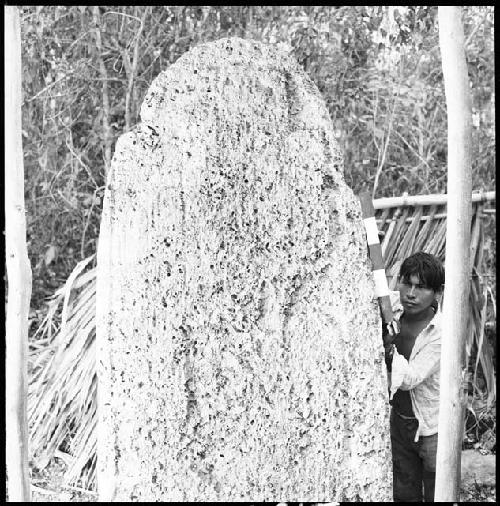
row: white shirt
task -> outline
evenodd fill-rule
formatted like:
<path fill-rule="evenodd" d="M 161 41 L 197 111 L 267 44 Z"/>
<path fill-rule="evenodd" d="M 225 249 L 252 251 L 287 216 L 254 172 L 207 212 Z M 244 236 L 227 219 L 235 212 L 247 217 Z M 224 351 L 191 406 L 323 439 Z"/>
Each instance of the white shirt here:
<path fill-rule="evenodd" d="M 419 440 L 419 435 L 428 436 L 438 433 L 439 396 L 440 392 L 440 363 L 442 328 L 441 322 L 442 316 L 441 310 L 439 308 L 435 315 L 432 319 L 416 338 L 409 360 L 406 360 L 395 348 L 392 363 L 392 371 L 389 376 L 390 399 L 392 399 L 397 389 L 409 390 L 414 414 L 418 421 L 418 427 L 415 437 L 415 442 Z M 399 297 L 399 292 L 391 292 L 391 300 L 393 307 L 394 317 L 398 322 L 403 312 Z"/>

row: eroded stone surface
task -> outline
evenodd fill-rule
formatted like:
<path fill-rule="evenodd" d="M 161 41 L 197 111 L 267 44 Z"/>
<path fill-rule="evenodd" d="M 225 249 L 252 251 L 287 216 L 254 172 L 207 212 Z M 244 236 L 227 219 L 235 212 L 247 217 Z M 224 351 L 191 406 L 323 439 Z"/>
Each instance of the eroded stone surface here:
<path fill-rule="evenodd" d="M 239 39 L 226 39 L 194 48 L 154 80 L 141 109 L 142 124 L 118 140 L 106 193 L 98 256 L 97 327 L 99 374 L 99 417 L 98 482 L 101 500 L 276 501 L 390 500 L 391 484 L 386 376 L 382 356 L 379 319 L 359 206 L 342 177 L 342 156 L 335 141 L 327 109 L 315 85 L 290 57 L 273 47 Z"/>

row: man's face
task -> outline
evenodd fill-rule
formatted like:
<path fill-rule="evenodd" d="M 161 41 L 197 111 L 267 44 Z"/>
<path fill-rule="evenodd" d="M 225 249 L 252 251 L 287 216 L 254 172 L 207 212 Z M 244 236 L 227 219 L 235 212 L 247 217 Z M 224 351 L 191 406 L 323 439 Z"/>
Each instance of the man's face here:
<path fill-rule="evenodd" d="M 436 294 L 434 290 L 422 284 L 418 275 L 412 275 L 408 278 L 404 278 L 400 280 L 398 288 L 400 293 L 400 299 L 406 314 L 414 316 L 425 313 L 430 307 L 434 301 Z"/>

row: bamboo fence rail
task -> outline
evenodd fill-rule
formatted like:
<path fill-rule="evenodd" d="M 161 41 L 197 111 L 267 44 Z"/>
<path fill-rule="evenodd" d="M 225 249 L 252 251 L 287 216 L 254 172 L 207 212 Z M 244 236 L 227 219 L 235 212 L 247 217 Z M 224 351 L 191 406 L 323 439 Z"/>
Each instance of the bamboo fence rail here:
<path fill-rule="evenodd" d="M 408 206 L 418 207 L 419 206 L 446 205 L 447 199 L 447 194 L 435 194 L 415 196 L 404 195 L 400 197 L 392 197 L 375 199 L 373 202 L 375 210 Z M 488 192 L 477 192 L 472 195 L 472 203 L 474 204 L 487 202 L 495 200 L 495 191 L 490 191 Z"/>
<path fill-rule="evenodd" d="M 93 255 L 77 265 L 64 286 L 55 293 L 49 304 L 47 315 L 30 341 L 30 382 L 28 396 L 28 411 L 32 460 L 36 468 L 45 468 L 54 457 L 63 457 L 68 467 L 65 477 L 65 485 L 78 485 L 89 490 L 95 489 L 96 437 L 95 428 L 97 379 L 95 369 L 95 303 L 96 269 L 90 267 Z M 417 251 L 426 251 L 445 261 L 446 211 L 446 195 L 374 200 L 374 204 L 379 231 L 383 237 L 382 244 L 389 287 L 396 288 L 398 270 L 403 259 Z M 480 366 L 486 385 L 486 390 L 475 388 L 475 395 L 484 398 L 483 405 L 492 405 L 496 395 L 492 352 L 485 337 L 488 302 L 492 303 L 496 318 L 495 302 L 491 288 L 495 281 L 485 276 L 483 219 L 486 204 L 494 200 L 494 191 L 473 196 L 473 211 L 471 242 L 471 291 L 469 309 L 469 338 L 467 342 L 467 358 L 476 350 L 476 360 L 469 365 L 473 370 L 473 385 Z"/>

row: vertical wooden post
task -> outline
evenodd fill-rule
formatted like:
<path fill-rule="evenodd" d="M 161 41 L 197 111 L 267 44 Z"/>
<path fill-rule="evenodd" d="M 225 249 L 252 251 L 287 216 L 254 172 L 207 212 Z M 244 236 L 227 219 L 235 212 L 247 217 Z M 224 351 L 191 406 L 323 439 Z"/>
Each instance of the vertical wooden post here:
<path fill-rule="evenodd" d="M 443 306 L 443 335 L 441 355 L 441 378 L 435 501 L 457 501 L 459 497 L 461 448 L 463 437 L 464 399 L 462 382 L 464 378 L 463 360 L 467 327 L 467 311 L 462 310 L 468 306 L 470 281 L 469 254 L 472 209 L 471 202 L 472 181 L 471 166 L 471 101 L 468 75 L 464 47 L 464 37 L 460 6 L 440 7 L 438 9 L 439 34 L 447 109 L 448 131 L 448 190 L 445 275 L 446 279 Z"/>
<path fill-rule="evenodd" d="M 31 500 L 28 469 L 27 387 L 28 316 L 31 294 L 31 269 L 27 253 L 24 199 L 24 175 L 22 146 L 21 97 L 21 51 L 20 20 L 17 6 L 5 6 L 4 18 L 5 106 L 5 209 L 6 259 L 8 286 L 8 301 L 6 319 L 6 461 L 9 502 L 26 502 Z"/>

